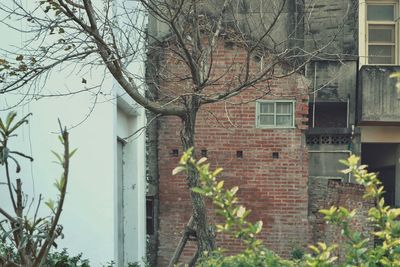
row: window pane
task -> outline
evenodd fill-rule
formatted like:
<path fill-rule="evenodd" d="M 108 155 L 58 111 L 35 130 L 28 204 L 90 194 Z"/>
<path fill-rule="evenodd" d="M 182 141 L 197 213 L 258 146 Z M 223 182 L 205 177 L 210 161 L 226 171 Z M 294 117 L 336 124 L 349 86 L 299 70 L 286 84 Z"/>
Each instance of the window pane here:
<path fill-rule="evenodd" d="M 276 125 L 279 126 L 292 126 L 292 116 L 290 115 L 277 115 L 276 118 Z"/>
<path fill-rule="evenodd" d="M 292 103 L 282 103 L 278 102 L 276 105 L 276 114 L 291 114 L 292 112 Z"/>
<path fill-rule="evenodd" d="M 394 5 L 372 5 L 372 4 L 367 6 L 367 20 L 382 21 L 393 21 L 394 19 Z"/>
<path fill-rule="evenodd" d="M 260 113 L 268 113 L 273 114 L 274 112 L 274 103 L 260 103 Z"/>
<path fill-rule="evenodd" d="M 370 27 L 369 25 L 368 36 L 369 42 L 379 42 L 394 43 L 395 41 L 395 26 L 393 25 L 381 25 L 383 26 L 377 25 L 371 25 Z"/>
<path fill-rule="evenodd" d="M 260 125 L 265 126 L 263 125 L 273 126 L 274 124 L 274 116 L 272 115 L 260 115 L 259 120 L 260 118 Z"/>
<path fill-rule="evenodd" d="M 395 63 L 394 56 L 394 46 L 376 45 L 369 45 L 368 48 L 368 63 L 371 64 L 393 64 Z"/>

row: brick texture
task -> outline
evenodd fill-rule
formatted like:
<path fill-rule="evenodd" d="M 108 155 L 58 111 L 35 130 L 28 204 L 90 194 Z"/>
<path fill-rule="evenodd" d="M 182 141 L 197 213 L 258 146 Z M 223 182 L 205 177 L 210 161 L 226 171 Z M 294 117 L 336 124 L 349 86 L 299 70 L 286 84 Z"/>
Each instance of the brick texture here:
<path fill-rule="evenodd" d="M 372 233 L 373 227 L 368 223 L 368 210 L 374 206 L 373 201 L 365 201 L 362 197 L 364 193 L 364 187 L 356 184 L 343 183 L 341 182 L 324 179 L 310 178 L 309 190 L 310 192 L 310 199 L 309 212 L 310 210 L 311 242 L 314 243 L 321 241 L 325 242 L 328 244 L 340 244 L 343 240 L 340 230 L 335 226 L 326 223 L 322 215 L 317 211 L 334 206 L 339 206 L 344 207 L 350 210 L 357 210 L 356 214 L 352 221 L 351 226 L 352 230 L 364 233 Z M 344 255 L 343 250 L 340 255 Z M 372 236 L 371 241 L 374 240 Z"/>
<path fill-rule="evenodd" d="M 200 156 L 200 150 L 207 150 L 209 160 L 214 168 L 219 165 L 225 169 L 220 178 L 224 180 L 227 187 L 239 186 L 238 196 L 246 207 L 252 210 L 251 220 L 263 220 L 264 226 L 261 236 L 267 246 L 282 256 L 289 256 L 294 247 L 304 246 L 308 240 L 308 196 L 307 192 L 308 170 L 308 158 L 304 135 L 307 122 L 308 103 L 307 88 L 300 74 L 285 78 L 265 81 L 254 88 L 249 89 L 226 102 L 222 102 L 203 106 L 197 117 L 196 138 L 196 155 Z M 181 126 L 180 119 L 173 117 L 164 117 L 160 119 L 159 140 L 160 205 L 159 252 L 158 266 L 166 266 L 182 234 L 183 229 L 191 214 L 191 206 L 187 184 L 184 176 L 172 176 L 171 172 L 180 158 L 172 155 L 173 149 L 179 149 L 179 156 L 182 155 L 179 133 Z M 264 129 L 256 128 L 256 104 L 253 100 L 257 98 L 295 100 L 295 127 L 291 129 Z M 244 54 L 236 47 L 221 47 L 215 61 L 215 75 L 224 71 L 233 63 L 244 59 Z M 227 247 L 231 253 L 240 250 L 240 243 L 225 236 L 217 235 L 218 246 Z M 195 242 L 190 242 L 184 252 L 182 260 L 187 261 L 195 253 Z M 182 72 L 185 68 L 166 59 L 169 73 Z M 170 94 L 184 88 L 168 83 L 161 89 Z M 243 158 L 237 158 L 237 151 L 243 151 Z M 273 152 L 279 153 L 279 158 L 273 158 Z M 215 219 L 211 208 L 208 215 Z M 232 76 L 223 78 L 234 80 L 234 70 Z M 253 61 L 253 69 L 259 66 Z"/>

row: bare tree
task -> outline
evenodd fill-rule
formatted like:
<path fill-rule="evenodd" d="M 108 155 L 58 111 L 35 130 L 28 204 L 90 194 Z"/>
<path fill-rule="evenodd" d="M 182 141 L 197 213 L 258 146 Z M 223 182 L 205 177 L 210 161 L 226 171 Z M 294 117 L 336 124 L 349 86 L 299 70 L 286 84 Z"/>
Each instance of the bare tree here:
<path fill-rule="evenodd" d="M 96 4 L 91 0 L 44 0 L 29 9 L 15 0 L 13 6 L 0 3 L 0 9 L 15 19 L 27 21 L 29 28 L 23 29 L 30 37 L 27 45 L 22 52 L 0 60 L 0 80 L 3 84 L 0 95 L 17 91 L 34 90 L 31 85 L 49 74 L 56 67 L 74 63 L 81 68 L 104 66 L 125 92 L 140 105 L 158 116 L 170 115 L 179 117 L 183 123 L 180 133 L 182 145 L 185 150 L 195 145 L 195 135 L 196 117 L 200 108 L 205 105 L 225 101 L 250 88 L 260 91 L 259 97 L 268 94 L 267 81 L 286 77 L 302 71 L 307 62 L 322 52 L 336 38 L 334 34 L 322 44 L 315 43 L 312 51 L 305 51 L 298 33 L 303 31 L 308 18 L 306 14 L 296 14 L 292 19 L 288 11 L 289 5 L 297 5 L 297 1 L 273 0 L 266 1 L 218 0 L 154 0 L 118 1 L 104 0 Z M 190 191 L 193 208 L 193 219 L 198 245 L 197 257 L 215 248 L 214 237 L 208 227 L 206 210 L 202 197 L 197 193 Z M 223 44 L 233 44 L 240 52 L 240 56 L 232 59 L 225 71 L 218 70 L 217 64 Z M 140 48 L 146 43 L 147 61 L 150 66 L 145 82 L 143 77 L 138 77 L 131 71 L 129 63 L 138 58 L 145 58 Z M 190 189 L 199 185 L 198 176 L 195 170 L 190 170 L 187 180 Z M 149 85 L 150 90 L 145 95 L 139 83 L 140 79 Z M 143 18 L 149 16 L 149 28 L 144 27 Z M 179 66 L 179 72 L 167 68 L 171 64 Z M 5 18 L 3 22 L 20 31 Z M 284 24 L 292 26 L 282 31 Z M 341 32 L 339 24 L 337 32 Z"/>

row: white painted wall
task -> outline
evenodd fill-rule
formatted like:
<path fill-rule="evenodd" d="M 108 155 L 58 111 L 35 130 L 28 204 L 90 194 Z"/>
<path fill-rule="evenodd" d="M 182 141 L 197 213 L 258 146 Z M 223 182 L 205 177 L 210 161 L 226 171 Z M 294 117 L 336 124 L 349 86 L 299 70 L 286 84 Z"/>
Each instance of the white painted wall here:
<path fill-rule="evenodd" d="M 146 250 L 146 242 L 145 209 L 146 201 L 145 194 L 146 190 L 145 171 L 145 136 L 143 128 L 145 124 L 145 115 L 143 109 L 134 109 L 130 108 L 133 104 L 129 98 L 121 96 L 118 98 L 117 121 L 117 138 L 126 140 L 123 150 L 123 179 L 122 188 L 117 188 L 117 195 L 121 194 L 122 189 L 124 195 L 123 206 L 116 207 L 117 212 L 122 210 L 123 217 L 122 221 L 116 220 L 117 228 L 122 227 L 124 234 L 124 240 L 116 240 L 117 244 L 124 248 L 123 259 L 119 259 L 119 264 L 123 260 L 125 265 L 136 260 L 144 257 Z"/>
<path fill-rule="evenodd" d="M 59 177 L 61 167 L 53 163 L 54 157 L 49 150 L 60 150 L 61 146 L 58 142 L 57 135 L 58 127 L 57 118 L 70 129 L 71 148 L 79 148 L 71 161 L 70 178 L 64 211 L 61 217 L 65 238 L 57 242 L 60 249 L 67 248 L 72 256 L 82 252 L 84 258 L 88 258 L 93 266 L 100 266 L 111 260 L 117 260 L 118 250 L 117 225 L 118 221 L 116 215 L 118 209 L 117 200 L 117 186 L 116 163 L 117 136 L 125 137 L 145 125 L 145 117 L 143 109 L 138 108 L 115 84 L 112 78 L 100 70 L 82 74 L 71 73 L 71 68 L 56 69 L 42 89 L 42 94 L 75 91 L 97 85 L 99 81 L 105 79 L 100 90 L 63 97 L 42 98 L 37 100 L 28 97 L 21 102 L 23 95 L 18 92 L 14 94 L 0 95 L 0 115 L 3 119 L 12 105 L 19 104 L 15 109 L 19 118 L 28 113 L 33 112 L 29 125 L 25 125 L 18 133 L 18 138 L 11 142 L 14 148 L 34 157 L 35 161 L 31 163 L 23 161 L 21 175 L 25 192 L 37 198 L 41 192 L 45 199 L 55 198 L 56 190 L 53 186 L 54 179 Z M 145 256 L 146 243 L 145 210 L 145 136 L 143 132 L 127 140 L 127 153 L 126 164 L 127 182 L 124 186 L 126 191 L 125 208 L 125 263 L 140 260 Z M 25 37 L 0 25 L 0 34 L 7 37 L 2 40 L 0 47 L 9 49 L 12 45 L 21 46 Z M 6 187 L 0 184 L 0 205 L 9 205 Z M 143 73 L 142 62 L 134 62 L 131 67 L 138 76 Z M 0 182 L 4 182 L 4 174 L 0 165 Z M 44 205 L 41 210 L 41 214 L 49 214 L 47 209 Z M 87 85 L 80 82 L 83 76 L 88 81 Z M 117 266 L 122 266 L 121 261 Z"/>
<path fill-rule="evenodd" d="M 142 109 L 128 114 L 126 109 L 118 108 L 116 98 L 104 99 L 95 105 L 89 117 L 81 125 L 75 125 L 85 118 L 91 98 L 84 95 L 77 95 L 72 97 L 43 99 L 29 103 L 16 109 L 20 117 L 29 112 L 33 113 L 29 125 L 25 125 L 18 133 L 20 135 L 11 142 L 14 148 L 33 156 L 35 160 L 32 164 L 24 160 L 22 176 L 24 183 L 24 189 L 29 195 L 38 197 L 41 192 L 46 198 L 53 197 L 56 191 L 52 184 L 61 172 L 61 167 L 51 162 L 55 160 L 50 150 L 62 149 L 55 134 L 58 130 L 57 118 L 65 125 L 77 127 L 70 129 L 71 148 L 78 148 L 77 152 L 72 159 L 68 193 L 61 221 L 64 227 L 65 239 L 58 242 L 60 248 L 67 248 L 73 254 L 83 252 L 84 256 L 90 259 L 94 266 L 98 266 L 116 258 L 118 241 L 115 229 L 117 221 L 115 215 L 118 208 L 117 203 L 116 176 L 116 146 L 117 136 L 124 138 L 131 134 L 144 125 L 145 117 Z M 125 252 L 126 263 L 139 260 L 145 255 L 145 153 L 145 136 L 143 132 L 128 139 L 126 143 L 124 172 L 126 173 L 125 196 L 124 204 L 126 213 L 125 230 Z M 5 185 L 0 187 L 0 203 L 5 203 L 8 199 Z M 6 100 L 10 103 L 11 97 L 0 98 L 2 107 Z M 0 115 L 4 118 L 8 111 L 1 111 Z M 41 209 L 46 213 L 46 207 Z M 0 179 L 4 177 L 2 172 Z"/>
<path fill-rule="evenodd" d="M 114 174 L 114 164 L 113 160 L 114 148 L 113 115 L 114 104 L 110 102 L 96 105 L 95 109 L 87 120 L 76 128 L 70 130 L 70 140 L 72 148 L 78 147 L 77 153 L 72 157 L 70 172 L 70 181 L 64 211 L 61 218 L 61 223 L 64 227 L 65 239 L 58 242 L 60 248 L 67 248 L 73 254 L 83 252 L 85 257 L 89 258 L 95 266 L 113 259 L 114 234 L 113 227 L 114 194 L 113 190 Z M 83 115 L 87 107 L 86 98 L 79 96 L 73 98 L 65 99 L 59 98 L 39 101 L 17 109 L 20 115 L 29 112 L 34 114 L 30 120 L 30 124 L 22 129 L 19 133 L 20 137 L 13 142 L 18 149 L 34 157 L 35 161 L 31 164 L 23 164 L 23 172 L 21 176 L 24 182 L 24 191 L 37 197 L 41 192 L 45 198 L 54 197 L 56 191 L 52 184 L 61 172 L 60 167 L 52 162 L 54 157 L 49 150 L 62 149 L 54 132 L 58 131 L 57 118 L 61 120 L 64 125 L 74 125 Z M 7 196 L 4 185 L 0 190 L 0 203 L 5 203 Z M 47 212 L 45 207 L 42 207 L 43 215 Z M 7 112 L 1 112 L 2 118 Z"/>

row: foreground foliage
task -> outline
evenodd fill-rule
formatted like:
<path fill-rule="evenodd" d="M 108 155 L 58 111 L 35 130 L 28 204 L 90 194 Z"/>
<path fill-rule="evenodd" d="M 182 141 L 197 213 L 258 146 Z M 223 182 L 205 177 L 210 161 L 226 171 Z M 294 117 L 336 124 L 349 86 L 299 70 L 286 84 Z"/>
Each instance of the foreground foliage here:
<path fill-rule="evenodd" d="M 48 253 L 47 258 L 44 260 L 43 267 L 53 267 L 57 266 L 68 267 L 89 267 L 89 261 L 83 258 L 82 253 L 75 256 L 70 255 L 66 249 L 61 250 L 63 251 L 57 252 L 52 252 Z M 7 255 L 12 258 L 16 261 L 18 261 L 18 255 L 15 249 L 3 243 L 0 243 L 0 255 Z M 4 266 L 1 263 L 0 266 Z"/>
<path fill-rule="evenodd" d="M 30 267 L 47 266 L 45 262 L 49 260 L 48 254 L 50 250 L 55 244 L 56 239 L 62 237 L 62 227 L 59 222 L 62 211 L 67 190 L 70 157 L 72 157 L 76 150 L 69 151 L 69 134 L 66 129 L 60 126 L 60 134 L 59 139 L 62 145 L 63 149 L 61 153 L 52 151 L 56 158 L 57 162 L 62 167 L 62 172 L 59 178 L 55 180 L 54 185 L 56 187 L 58 195 L 56 200 L 50 199 L 43 203 L 49 208 L 49 214 L 42 216 L 39 211 L 43 201 L 42 194 L 37 200 L 33 196 L 29 196 L 24 192 L 22 186 L 23 180 L 15 176 L 21 171 L 20 158 L 34 160 L 22 152 L 13 150 L 9 145 L 10 139 L 16 137 L 16 131 L 23 125 L 28 122 L 28 118 L 31 114 L 27 115 L 20 120 L 16 120 L 17 116 L 16 112 L 10 112 L 4 120 L 0 119 L 0 166 L 4 169 L 5 177 L 5 181 L 1 181 L 5 185 L 11 208 L 6 207 L 4 203 L 0 203 L 0 240 L 2 245 L 0 248 L 0 266 L 20 267 L 18 266 Z M 15 173 L 12 172 L 11 166 L 15 166 Z"/>
<path fill-rule="evenodd" d="M 223 223 L 217 225 L 217 231 L 223 233 L 231 235 L 235 238 L 243 241 L 245 248 L 241 253 L 226 257 L 226 250 L 220 248 L 210 253 L 198 262 L 197 266 L 233 267 L 260 266 L 308 266 L 313 267 L 346 266 L 363 266 L 367 267 L 390 266 L 400 266 L 400 209 L 393 209 L 386 205 L 383 197 L 384 189 L 376 173 L 369 173 L 366 169 L 367 165 L 358 165 L 360 158 L 353 155 L 341 162 L 348 167 L 341 172 L 351 174 L 357 182 L 365 187 L 364 199 L 375 202 L 375 206 L 368 211 L 369 222 L 375 229 L 370 233 L 362 233 L 354 230 L 351 226 L 352 221 L 357 211 L 347 209 L 343 207 L 333 207 L 320 211 L 325 217 L 326 222 L 337 226 L 341 231 L 343 238 L 343 244 L 333 244 L 328 245 L 323 242 L 309 246 L 310 252 L 300 259 L 296 260 L 284 260 L 265 247 L 257 236 L 261 232 L 262 222 L 251 223 L 246 219 L 251 212 L 241 205 L 236 195 L 238 188 L 225 189 L 223 181 L 217 180 L 217 176 L 222 172 L 221 168 L 211 171 L 205 157 L 197 161 L 192 156 L 192 148 L 182 156 L 178 167 L 173 170 L 174 174 L 184 171 L 198 171 L 202 185 L 192 190 L 197 193 L 211 199 L 214 205 L 216 213 L 224 219 Z M 345 255 L 339 260 L 338 255 L 338 246 L 344 247 Z"/>

